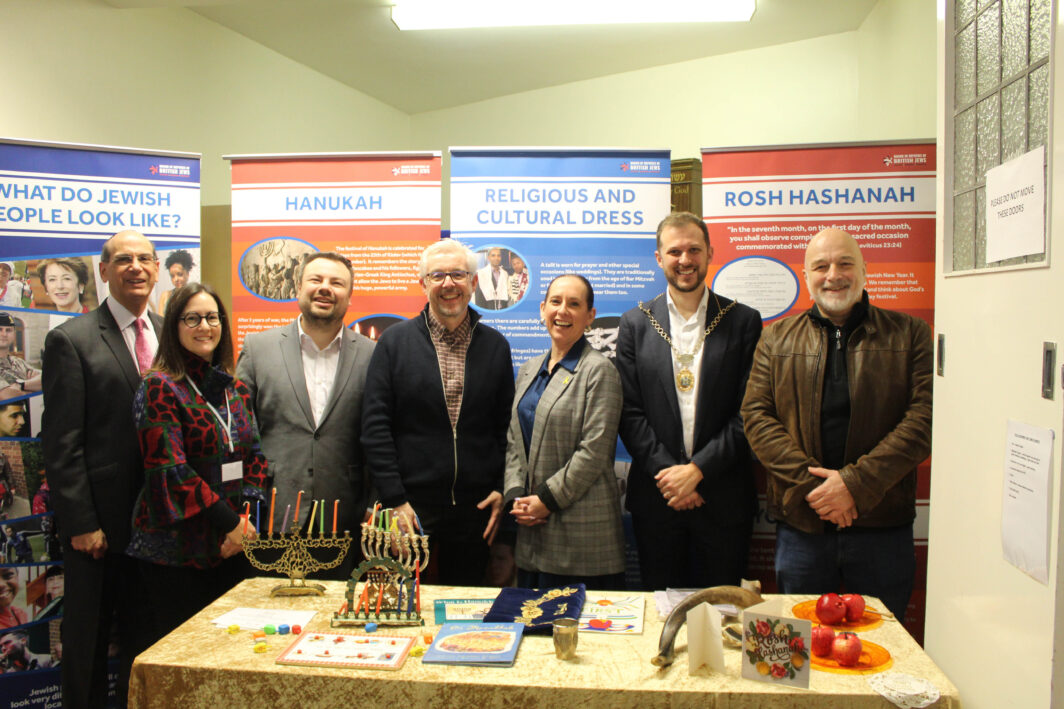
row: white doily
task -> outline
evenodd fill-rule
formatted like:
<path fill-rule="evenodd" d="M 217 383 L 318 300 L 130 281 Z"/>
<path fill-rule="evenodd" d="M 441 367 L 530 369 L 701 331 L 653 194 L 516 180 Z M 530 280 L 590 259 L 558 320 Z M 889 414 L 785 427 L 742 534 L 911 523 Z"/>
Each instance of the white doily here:
<path fill-rule="evenodd" d="M 896 671 L 868 676 L 867 682 L 875 691 L 902 709 L 919 709 L 935 703 L 940 698 L 940 693 L 936 686 L 927 680 Z"/>

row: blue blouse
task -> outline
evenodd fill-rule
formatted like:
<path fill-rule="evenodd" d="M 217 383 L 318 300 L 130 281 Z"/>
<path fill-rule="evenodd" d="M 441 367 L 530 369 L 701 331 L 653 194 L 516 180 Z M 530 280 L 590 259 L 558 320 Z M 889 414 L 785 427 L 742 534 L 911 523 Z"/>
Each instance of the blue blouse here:
<path fill-rule="evenodd" d="M 520 400 L 517 408 L 518 418 L 521 429 L 526 457 L 529 453 L 531 438 L 535 420 L 535 412 L 541 397 L 554 373 L 561 367 L 566 368 L 570 373 L 574 372 L 578 361 L 587 342 L 585 337 L 581 336 L 552 370 L 548 371 L 550 356 L 545 357 L 538 373 Z"/>

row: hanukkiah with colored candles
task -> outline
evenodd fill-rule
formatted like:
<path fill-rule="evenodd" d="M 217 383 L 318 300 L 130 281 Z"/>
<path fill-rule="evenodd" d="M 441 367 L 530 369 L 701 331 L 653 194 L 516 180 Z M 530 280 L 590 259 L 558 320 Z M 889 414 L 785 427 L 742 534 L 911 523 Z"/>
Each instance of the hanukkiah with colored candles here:
<path fill-rule="evenodd" d="M 365 560 L 355 570 L 347 583 L 346 601 L 333 616 L 330 624 L 335 627 L 347 625 L 364 625 L 371 622 L 381 625 L 422 625 L 420 594 L 420 575 L 429 562 L 429 541 L 416 516 L 412 519 L 392 509 L 380 509 L 379 502 L 373 509 L 370 520 L 361 525 L 361 549 Z"/>
<path fill-rule="evenodd" d="M 317 583 L 307 583 L 306 578 L 308 574 L 337 567 L 342 561 L 350 547 L 352 539 L 347 531 L 338 537 L 337 526 L 339 499 L 334 502 L 331 535 L 325 533 L 326 500 L 320 500 L 319 527 L 315 536 L 315 519 L 319 510 L 319 501 L 314 501 L 305 536 L 300 534 L 298 520 L 303 491 L 298 493 L 291 531 L 286 533 L 291 505 L 287 507 L 279 534 L 274 535 L 273 526 L 276 489 L 272 489 L 269 513 L 269 524 L 266 534 L 262 534 L 260 520 L 257 538 L 252 539 L 247 536 L 247 515 L 250 510 L 245 506 L 245 518 L 243 550 L 250 563 L 258 569 L 287 575 L 290 583 L 277 585 L 271 591 L 271 596 L 324 595 L 325 587 Z M 323 561 L 310 552 L 317 549 L 328 550 L 321 554 L 328 560 Z M 255 555 L 260 554 L 263 558 L 278 557 L 272 561 L 263 561 Z"/>

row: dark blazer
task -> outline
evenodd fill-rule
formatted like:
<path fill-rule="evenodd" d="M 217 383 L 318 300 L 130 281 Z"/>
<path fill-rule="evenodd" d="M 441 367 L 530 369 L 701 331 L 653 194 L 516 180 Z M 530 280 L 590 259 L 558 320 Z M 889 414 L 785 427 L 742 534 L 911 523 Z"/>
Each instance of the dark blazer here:
<path fill-rule="evenodd" d="M 368 480 L 360 439 L 362 401 L 367 368 L 375 345 L 371 340 L 346 328 L 342 330 L 343 341 L 333 386 L 320 423 L 315 427 L 304 373 L 297 321 L 246 337 L 235 375 L 250 389 L 261 438 L 261 447 L 269 466 L 269 473 L 277 490 L 274 531 L 279 532 L 287 505 L 295 506 L 298 491 L 305 491 L 299 520 L 290 519 L 290 525 L 309 518 L 313 500 L 326 500 L 326 529 L 331 528 L 332 501 L 340 499 L 340 529 L 347 529 L 357 536 L 369 492 Z"/>
<path fill-rule="evenodd" d="M 142 378 L 105 300 L 96 310 L 71 319 L 48 333 L 45 342 L 42 381 L 45 407 L 42 419 L 42 440 L 45 466 L 51 497 L 63 539 L 101 529 L 107 537 L 108 553 L 123 554 L 130 538 L 131 512 L 142 483 L 143 464 L 133 419 L 132 402 Z M 150 312 L 150 318 L 158 334 L 162 319 Z"/>
<path fill-rule="evenodd" d="M 628 479 L 626 507 L 635 514 L 663 514 L 668 508 L 653 478 L 661 469 L 691 460 L 699 466 L 704 476 L 697 489 L 707 503 L 700 510 L 711 515 L 717 524 L 735 524 L 751 519 L 756 506 L 749 451 L 739 411 L 762 325 L 758 311 L 736 302 L 705 341 L 701 365 L 693 451 L 684 456 L 682 426 L 669 346 L 655 330 L 645 313 L 636 308 L 625 313 L 620 322 L 616 362 L 625 392 L 619 433 L 633 460 Z M 668 334 L 670 325 L 666 296 L 661 294 L 646 306 Z M 710 293 L 705 322 L 710 323 L 718 314 L 717 299 L 723 310 L 732 300 Z"/>

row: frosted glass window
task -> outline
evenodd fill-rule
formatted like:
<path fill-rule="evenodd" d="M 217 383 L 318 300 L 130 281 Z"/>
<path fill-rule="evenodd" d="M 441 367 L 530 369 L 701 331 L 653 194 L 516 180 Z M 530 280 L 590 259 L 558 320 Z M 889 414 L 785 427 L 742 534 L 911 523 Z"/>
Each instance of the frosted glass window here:
<path fill-rule="evenodd" d="M 955 78 L 955 101 L 957 106 L 969 103 L 975 99 L 976 91 L 975 68 L 975 31 L 976 27 L 973 22 L 959 34 L 956 39 Z"/>
<path fill-rule="evenodd" d="M 1028 0 L 1004 0 L 1003 8 L 1002 45 L 1003 77 L 1011 77 L 1026 69 L 1028 62 Z"/>
<path fill-rule="evenodd" d="M 960 271 L 1045 261 L 1045 253 L 986 264 L 985 172 L 1047 142 L 1050 117 L 1049 90 L 1049 65 L 1052 0 L 956 0 L 953 4 L 953 53 L 947 57 L 953 82 L 952 132 L 947 138 L 947 154 L 952 155 L 952 184 L 948 185 L 952 199 L 946 201 L 949 248 L 952 258 L 951 270 Z"/>
<path fill-rule="evenodd" d="M 962 190 L 974 188 L 976 184 L 975 168 L 976 164 L 975 155 L 976 136 L 975 127 L 976 112 L 974 108 L 966 111 L 955 119 L 954 170 L 955 189 Z"/>
<path fill-rule="evenodd" d="M 1021 155 L 1027 151 L 1027 78 L 1022 78 L 1003 88 L 1001 93 L 1002 99 L 1002 161 L 1007 161 Z"/>
<path fill-rule="evenodd" d="M 976 59 L 977 73 L 977 93 L 981 95 L 995 87 L 1001 80 L 1000 23 L 1000 4 L 996 3 L 981 13 L 977 19 L 977 55 Z"/>
<path fill-rule="evenodd" d="M 975 264 L 974 258 L 975 254 L 974 244 L 975 222 L 974 212 L 975 206 L 974 192 L 967 192 L 954 197 L 953 236 L 953 270 L 966 270 L 974 268 Z"/>
<path fill-rule="evenodd" d="M 1000 140 L 1001 130 L 999 94 L 993 94 L 978 104 L 977 113 L 977 152 L 976 175 L 985 175 L 986 171 L 1000 164 Z"/>
<path fill-rule="evenodd" d="M 1050 48 L 1051 4 L 1051 0 L 1030 0 L 1030 59 L 1032 63 L 1048 57 Z"/>

